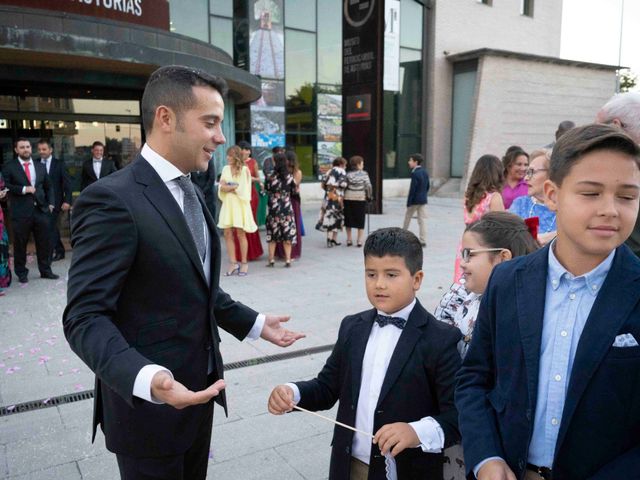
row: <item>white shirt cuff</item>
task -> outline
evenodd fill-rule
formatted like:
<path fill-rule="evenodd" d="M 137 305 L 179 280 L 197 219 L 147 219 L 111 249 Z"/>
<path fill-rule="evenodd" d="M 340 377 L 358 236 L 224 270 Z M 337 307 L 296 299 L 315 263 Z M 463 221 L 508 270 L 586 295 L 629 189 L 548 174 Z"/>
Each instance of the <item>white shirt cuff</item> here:
<path fill-rule="evenodd" d="M 253 326 L 247 335 L 247 338 L 251 340 L 255 340 L 259 339 L 267 317 L 263 314 L 258 314 L 255 321 Z"/>
<path fill-rule="evenodd" d="M 413 428 L 421 442 L 419 446 L 425 453 L 440 453 L 444 447 L 444 433 L 441 427 L 437 421 L 431 417 L 425 417 L 417 421 L 408 423 Z"/>
<path fill-rule="evenodd" d="M 26 186 L 23 186 L 22 191 L 22 195 L 25 195 L 26 193 Z"/>
<path fill-rule="evenodd" d="M 474 476 L 477 478 L 478 473 L 482 466 L 488 462 L 494 460 L 499 460 L 504 461 L 504 459 L 498 456 L 493 456 L 495 457 L 490 457 L 485 459 L 476 465 L 473 470 Z"/>
<path fill-rule="evenodd" d="M 165 402 L 159 401 L 152 396 L 151 391 L 151 382 L 155 374 L 161 371 L 165 371 L 173 378 L 172 372 L 163 367 L 155 364 L 151 364 L 143 367 L 136 376 L 133 389 L 133 395 L 147 401 L 156 404 L 162 404 Z"/>
<path fill-rule="evenodd" d="M 301 399 L 301 395 L 299 389 L 296 384 L 292 383 L 286 383 L 285 385 L 290 387 L 293 391 L 293 400 L 294 404 L 298 404 L 299 403 Z"/>

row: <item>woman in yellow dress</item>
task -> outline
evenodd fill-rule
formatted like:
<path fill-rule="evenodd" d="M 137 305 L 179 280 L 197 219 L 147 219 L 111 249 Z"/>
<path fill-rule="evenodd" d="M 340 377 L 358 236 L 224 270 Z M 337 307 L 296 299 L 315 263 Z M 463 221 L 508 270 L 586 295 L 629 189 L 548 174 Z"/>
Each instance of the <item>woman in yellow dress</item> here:
<path fill-rule="evenodd" d="M 254 220 L 250 203 L 251 195 L 251 175 L 243 160 L 240 148 L 232 145 L 227 151 L 227 164 L 221 172 L 218 194 L 222 204 L 219 216 L 218 228 L 223 229 L 225 242 L 229 258 L 229 267 L 225 273 L 226 277 L 237 273 L 240 276 L 246 276 L 248 272 L 247 254 L 248 248 L 246 233 L 251 233 L 257 231 L 257 226 Z M 240 251 L 236 252 L 233 236 L 234 230 L 239 241 Z M 238 263 L 238 253 L 240 258 L 240 263 Z"/>

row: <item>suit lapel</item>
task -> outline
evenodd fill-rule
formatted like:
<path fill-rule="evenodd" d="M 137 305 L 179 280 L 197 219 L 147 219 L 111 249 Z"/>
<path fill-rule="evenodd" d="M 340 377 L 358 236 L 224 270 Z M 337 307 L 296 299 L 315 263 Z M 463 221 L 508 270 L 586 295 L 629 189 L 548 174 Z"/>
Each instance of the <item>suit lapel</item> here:
<path fill-rule="evenodd" d="M 107 169 L 107 165 L 106 163 L 107 161 L 104 157 L 101 162 L 100 173 L 100 178 L 103 178 L 106 174 Z"/>
<path fill-rule="evenodd" d="M 143 193 L 153 205 L 163 218 L 189 257 L 193 265 L 200 274 L 201 279 L 206 283 L 206 279 L 201 261 L 192 235 L 187 224 L 183 214 L 179 206 L 164 183 L 146 160 L 134 163 L 135 175 L 138 182 L 147 185 Z"/>
<path fill-rule="evenodd" d="M 622 326 L 640 299 L 640 269 L 637 260 L 627 247 L 623 245 L 617 249 L 611 268 L 598 294 L 591 310 L 579 341 L 571 373 L 556 449 L 561 445 L 577 406 L 589 382 L 613 343 Z"/>
<path fill-rule="evenodd" d="M 211 293 L 219 284 L 219 278 L 216 277 L 219 275 L 219 262 L 217 262 L 220 258 L 220 247 L 218 234 L 214 219 L 209 211 L 199 187 L 194 185 L 196 194 L 198 198 L 209 231 L 210 243 L 210 257 L 206 260 L 210 262 L 210 277 L 211 275 L 210 287 Z M 210 297 L 213 301 L 213 296 Z"/>
<path fill-rule="evenodd" d="M 370 335 L 373 324 L 374 318 L 377 312 L 374 308 L 362 314 L 358 322 L 352 328 L 349 341 L 350 363 L 352 366 L 352 405 L 357 405 L 362 375 L 362 365 L 367 343 Z"/>
<path fill-rule="evenodd" d="M 410 314 L 406 325 L 401 334 L 393 353 L 383 382 L 378 400 L 378 405 L 380 405 L 393 386 L 413 351 L 416 344 L 421 337 L 428 322 L 428 318 L 427 313 L 416 299 L 416 304 Z M 397 327 L 388 326 L 384 328 L 395 328 Z"/>
<path fill-rule="evenodd" d="M 520 336 L 527 375 L 527 387 L 529 404 L 534 411 L 536 405 L 539 371 L 539 365 L 545 301 L 546 293 L 546 285 L 548 269 L 548 246 L 532 255 L 522 268 L 516 270 L 516 316 L 519 326 Z"/>

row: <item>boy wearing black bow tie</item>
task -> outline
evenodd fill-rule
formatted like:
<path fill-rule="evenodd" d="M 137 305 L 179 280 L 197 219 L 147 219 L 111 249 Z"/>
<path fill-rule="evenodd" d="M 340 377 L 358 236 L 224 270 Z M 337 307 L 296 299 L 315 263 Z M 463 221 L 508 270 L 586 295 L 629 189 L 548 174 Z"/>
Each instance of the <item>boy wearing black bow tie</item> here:
<path fill-rule="evenodd" d="M 277 386 L 270 394 L 268 409 L 274 415 L 291 411 L 295 405 L 313 411 L 330 409 L 339 400 L 337 420 L 361 431 L 374 433 L 373 445 L 370 438 L 337 426 L 333 438 L 329 479 L 333 480 L 386 479 L 384 455 L 389 452 L 395 457 L 398 479 L 442 478 L 442 450 L 458 439 L 457 413 L 453 404 L 454 376 L 460 365 L 460 357 L 455 347 L 461 336 L 459 330 L 438 321 L 424 309 L 415 297 L 423 278 L 422 264 L 423 256 L 421 244 L 414 234 L 399 228 L 386 228 L 372 232 L 364 246 L 366 290 L 373 309 L 345 317 L 340 328 L 337 342 L 325 365 L 317 377 L 311 380 Z"/>

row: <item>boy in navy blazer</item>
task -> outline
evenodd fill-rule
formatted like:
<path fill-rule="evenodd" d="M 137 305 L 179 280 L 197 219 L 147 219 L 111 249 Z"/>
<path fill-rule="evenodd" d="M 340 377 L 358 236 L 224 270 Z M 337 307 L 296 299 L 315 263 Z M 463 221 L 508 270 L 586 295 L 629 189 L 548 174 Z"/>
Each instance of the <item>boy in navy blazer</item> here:
<path fill-rule="evenodd" d="M 426 246 L 426 206 L 428 202 L 427 195 L 430 187 L 430 183 L 428 174 L 422 165 L 423 159 L 421 154 L 416 153 L 409 157 L 408 164 L 411 171 L 411 181 L 407 201 L 407 207 L 403 227 L 406 231 L 409 227 L 410 222 L 414 215 L 417 215 L 419 230 L 419 237 L 422 247 Z"/>
<path fill-rule="evenodd" d="M 362 431 L 375 434 L 374 439 L 337 426 L 334 433 L 329 478 L 335 480 L 386 479 L 384 454 L 390 452 L 395 457 L 398 479 L 442 479 L 442 450 L 458 439 L 457 414 L 453 405 L 453 383 L 461 361 L 456 346 L 461 337 L 459 330 L 437 320 L 424 309 L 414 296 L 423 279 L 421 246 L 415 235 L 400 228 L 385 228 L 374 232 L 367 238 L 364 248 L 366 292 L 373 309 L 345 317 L 341 324 L 337 342 L 325 365 L 317 377 L 312 380 L 277 386 L 271 393 L 268 408 L 272 414 L 282 414 L 292 410 L 295 405 L 314 411 L 330 409 L 339 400 L 337 420 Z"/>
<path fill-rule="evenodd" d="M 571 130 L 559 139 L 552 152 L 549 179 L 543 184 L 549 207 L 557 213 L 557 237 L 550 245 L 530 255 L 496 266 L 481 304 L 470 348 L 459 373 L 456 398 L 468 477 L 483 480 L 547 479 L 560 480 L 640 479 L 640 281 L 640 262 L 623 243 L 633 229 L 638 210 L 640 190 L 640 148 L 620 130 L 606 125 L 589 125 Z"/>

